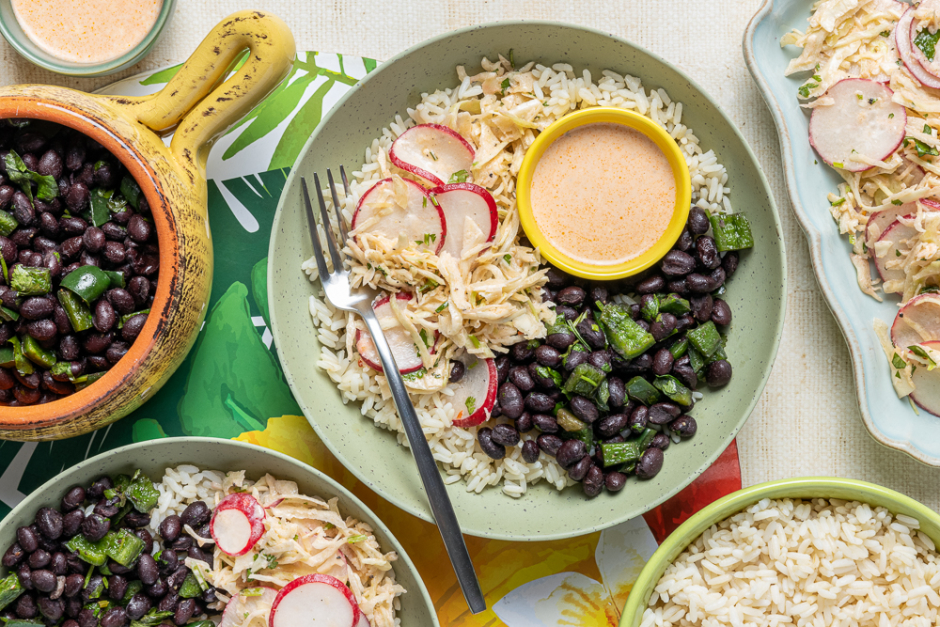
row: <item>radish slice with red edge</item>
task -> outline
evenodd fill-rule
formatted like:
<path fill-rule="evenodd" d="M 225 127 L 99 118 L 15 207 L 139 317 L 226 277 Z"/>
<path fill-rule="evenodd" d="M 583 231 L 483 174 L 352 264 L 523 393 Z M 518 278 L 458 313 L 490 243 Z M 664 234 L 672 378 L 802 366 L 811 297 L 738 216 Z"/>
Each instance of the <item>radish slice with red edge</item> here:
<path fill-rule="evenodd" d="M 940 60 L 936 56 L 932 59 L 928 59 L 922 49 L 917 46 L 917 37 L 926 30 L 928 35 L 931 34 L 928 28 L 928 25 L 921 21 L 912 21 L 910 33 L 911 49 L 913 57 L 926 72 L 935 78 L 940 78 Z M 922 1 L 919 8 L 924 8 L 925 2 Z"/>
<path fill-rule="evenodd" d="M 371 624 L 366 616 L 364 612 L 361 612 L 359 621 L 356 625 L 356 627 L 371 627 Z"/>
<path fill-rule="evenodd" d="M 861 79 L 843 79 L 828 89 L 825 95 L 833 99 L 833 105 L 814 107 L 809 126 L 810 143 L 824 161 L 831 166 L 854 172 L 864 171 L 874 166 L 852 161 L 853 155 L 861 155 L 873 159 L 883 160 L 895 151 L 904 139 L 906 120 L 906 109 L 892 100 L 893 91 L 885 85 L 876 81 Z"/>
<path fill-rule="evenodd" d="M 896 219 L 885 231 L 878 240 L 879 243 L 886 242 L 892 244 L 880 256 L 873 255 L 876 268 L 882 281 L 903 281 L 906 275 L 902 268 L 890 268 L 886 267 L 887 262 L 899 257 L 898 251 L 900 242 L 910 239 L 916 235 L 917 231 L 914 227 L 903 224 Z M 904 218 L 914 219 L 914 215 L 909 215 Z"/>
<path fill-rule="evenodd" d="M 913 27 L 913 7 L 907 9 L 900 19 L 895 27 L 895 38 L 898 54 L 904 66 L 911 74 L 917 80 L 926 87 L 940 89 L 940 78 L 933 75 L 929 72 L 918 62 L 913 53 L 912 33 Z"/>
<path fill-rule="evenodd" d="M 464 366 L 464 375 L 459 381 L 449 383 L 454 395 L 449 399 L 457 412 L 457 418 L 453 422 L 454 426 L 466 428 L 476 426 L 486 421 L 492 411 L 496 401 L 498 377 L 494 359 L 488 359 L 482 360 L 471 354 L 464 352 L 454 357 L 454 361 L 460 361 Z"/>
<path fill-rule="evenodd" d="M 891 341 L 897 347 L 905 348 L 928 341 L 940 340 L 940 295 L 928 293 L 919 295 L 911 299 L 900 308 L 891 329 Z"/>
<path fill-rule="evenodd" d="M 474 223 L 483 235 L 486 242 L 493 242 L 498 226 L 498 212 L 495 200 L 490 192 L 481 186 L 470 183 L 455 183 L 437 187 L 432 192 L 443 212 L 447 228 L 447 237 L 444 246 L 439 253 L 447 252 L 457 259 L 461 259 L 464 251 L 465 230 L 468 220 Z"/>
<path fill-rule="evenodd" d="M 422 178 L 434 185 L 443 185 L 451 182 L 452 177 L 460 173 L 469 174 L 472 168 L 475 152 L 471 144 L 456 132 L 448 127 L 437 124 L 422 124 L 408 129 L 393 142 L 389 152 L 390 159 L 395 166 Z"/>
<path fill-rule="evenodd" d="M 258 501 L 249 494 L 241 493 L 235 493 L 227 496 L 216 506 L 210 524 L 210 532 L 218 547 L 225 554 L 236 557 L 247 553 L 260 539 L 263 535 L 265 530 L 263 522 L 266 515 L 264 509 Z"/>
<path fill-rule="evenodd" d="M 876 241 L 882 236 L 889 226 L 895 222 L 900 217 L 916 213 L 917 209 L 915 202 L 910 202 L 900 205 L 894 206 L 881 210 L 870 215 L 866 228 L 866 243 L 869 249 L 873 248 Z"/>
<path fill-rule="evenodd" d="M 916 405 L 935 416 L 940 416 L 940 367 L 936 367 L 931 370 L 926 366 L 919 364 L 911 376 L 915 387 L 910 396 Z M 940 352 L 940 341 L 923 342 L 920 346 Z M 936 362 L 936 358 L 932 358 Z"/>
<path fill-rule="evenodd" d="M 270 610 L 278 594 L 276 589 L 264 586 L 243 589 L 239 594 L 231 598 L 225 607 L 218 627 L 238 627 L 244 624 L 245 617 L 261 610 L 265 616 Z"/>
<path fill-rule="evenodd" d="M 390 296 L 386 295 L 378 300 L 373 305 L 373 310 L 384 330 L 384 334 L 395 358 L 399 371 L 403 374 L 408 374 L 419 370 L 424 366 L 416 346 L 410 333 L 401 326 L 391 309 Z M 371 336 L 367 330 L 357 330 L 356 337 L 356 349 L 365 364 L 379 372 L 384 372 L 380 357 Z M 395 295 L 402 305 L 413 298 L 411 293 L 401 292 Z M 429 352 L 434 353 L 438 335 L 435 331 L 434 344 L 429 348 Z"/>
<path fill-rule="evenodd" d="M 342 582 L 328 575 L 314 574 L 300 577 L 294 580 L 281 589 L 273 603 L 269 619 L 270 627 L 355 627 L 360 620 L 361 612 L 352 593 Z"/>
<path fill-rule="evenodd" d="M 416 182 L 398 177 L 381 179 L 361 197 L 351 223 L 351 229 L 356 229 L 370 219 L 376 219 L 364 232 L 380 235 L 398 245 L 403 239 L 406 245 L 415 243 L 418 250 L 428 250 L 436 254 L 443 247 L 446 236 L 446 227 L 443 212 L 432 200 L 427 190 Z"/>

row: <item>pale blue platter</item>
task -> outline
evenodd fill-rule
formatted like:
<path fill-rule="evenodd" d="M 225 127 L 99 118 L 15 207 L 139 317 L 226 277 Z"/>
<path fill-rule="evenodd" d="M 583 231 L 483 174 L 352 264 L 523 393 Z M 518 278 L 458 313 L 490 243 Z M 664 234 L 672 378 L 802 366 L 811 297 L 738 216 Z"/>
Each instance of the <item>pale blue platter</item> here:
<path fill-rule="evenodd" d="M 927 465 L 940 466 L 940 418 L 919 409 L 915 410 L 907 399 L 898 399 L 891 383 L 889 366 L 872 327 L 875 318 L 880 318 L 890 325 L 897 312 L 898 298 L 886 294 L 885 302 L 879 303 L 860 292 L 849 256 L 851 247 L 846 236 L 841 236 L 828 210 L 827 193 L 835 189 L 842 179 L 819 159 L 808 142 L 808 114 L 797 105 L 796 93 L 805 76 L 785 77 L 783 73 L 790 59 L 801 51 L 794 47 L 780 48 L 781 36 L 793 29 L 805 31 L 813 0 L 767 0 L 749 24 L 744 37 L 744 58 L 773 116 L 779 136 L 786 182 L 793 209 L 807 237 L 814 270 L 823 293 L 846 339 L 850 353 L 861 416 L 872 437 L 884 445 L 904 452 Z"/>

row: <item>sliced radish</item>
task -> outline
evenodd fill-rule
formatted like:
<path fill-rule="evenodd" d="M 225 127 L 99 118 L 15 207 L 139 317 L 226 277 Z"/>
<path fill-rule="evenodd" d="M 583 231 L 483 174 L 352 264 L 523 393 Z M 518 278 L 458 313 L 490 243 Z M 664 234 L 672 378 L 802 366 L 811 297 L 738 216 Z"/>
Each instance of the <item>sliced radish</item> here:
<path fill-rule="evenodd" d="M 470 183 L 456 183 L 437 187 L 432 192 L 443 212 L 447 228 L 447 236 L 445 244 L 440 252 L 448 252 L 457 259 L 461 259 L 464 249 L 465 228 L 468 220 L 472 221 L 484 236 L 487 243 L 494 240 L 498 225 L 498 213 L 496 203 L 491 193 L 483 187 Z"/>
<path fill-rule="evenodd" d="M 895 28 L 895 38 L 898 54 L 904 65 L 914 78 L 928 88 L 940 89 L 940 78 L 932 75 L 918 62 L 913 53 L 914 47 L 912 43 L 913 15 L 914 8 L 912 6 L 903 14 Z"/>
<path fill-rule="evenodd" d="M 330 559 L 318 568 L 321 573 L 335 578 L 340 581 L 345 585 L 349 580 L 349 570 L 348 563 L 342 552 L 337 551 L 334 557 Z"/>
<path fill-rule="evenodd" d="M 210 526 L 210 532 L 218 547 L 222 552 L 230 556 L 240 556 L 248 552 L 260 539 L 263 535 L 265 530 L 263 522 L 266 515 L 264 509 L 258 501 L 249 494 L 235 493 L 227 496 L 217 505 L 213 513 Z"/>
<path fill-rule="evenodd" d="M 912 21 L 911 28 L 911 48 L 913 57 L 925 71 L 935 78 L 940 78 L 940 59 L 935 58 L 932 60 L 928 59 L 922 50 L 914 43 L 919 33 L 928 28 L 928 24 L 926 24 L 921 21 Z"/>
<path fill-rule="evenodd" d="M 877 271 L 882 281 L 904 281 L 906 272 L 900 268 L 890 268 L 886 267 L 887 262 L 898 257 L 899 244 L 917 235 L 917 230 L 913 227 L 896 220 L 885 231 L 879 238 L 877 242 L 887 242 L 892 245 L 882 252 L 881 256 L 873 255 Z M 914 219 L 913 214 L 904 217 Z"/>
<path fill-rule="evenodd" d="M 389 154 L 390 159 L 395 166 L 421 177 L 434 185 L 443 185 L 449 182 L 453 175 L 462 172 L 469 173 L 472 168 L 475 152 L 471 144 L 455 131 L 446 126 L 435 124 L 423 124 L 408 129 L 393 142 Z"/>
<path fill-rule="evenodd" d="M 373 305 L 373 310 L 384 330 L 384 334 L 394 356 L 400 372 L 405 375 L 421 369 L 423 365 L 420 355 L 411 335 L 400 325 L 391 308 L 390 297 L 386 295 L 378 300 Z M 370 367 L 379 372 L 383 372 L 380 358 L 371 335 L 365 330 L 357 330 L 356 339 L 356 348 L 363 361 Z M 395 295 L 399 301 L 406 302 L 413 298 L 411 293 L 401 292 Z M 439 334 L 435 333 L 434 343 L 428 350 L 433 354 L 435 350 L 436 341 Z"/>
<path fill-rule="evenodd" d="M 905 204 L 890 207 L 877 212 L 870 215 L 866 228 L 866 242 L 869 249 L 873 248 L 874 244 L 888 228 L 892 224 L 899 218 L 903 216 L 915 213 L 917 210 L 915 202 L 903 203 Z"/>
<path fill-rule="evenodd" d="M 362 196 L 352 219 L 351 228 L 355 229 L 370 219 L 375 219 L 365 232 L 380 235 L 394 242 L 401 242 L 405 246 L 415 241 L 419 250 L 429 250 L 436 253 L 443 247 L 446 236 L 446 226 L 443 213 L 439 207 L 435 205 L 426 189 L 416 182 L 398 177 L 393 177 L 379 181 Z"/>
<path fill-rule="evenodd" d="M 273 603 L 269 619 L 271 627 L 355 627 L 360 620 L 361 612 L 352 593 L 342 582 L 328 575 L 314 574 L 297 578 L 281 589 Z"/>
<path fill-rule="evenodd" d="M 891 341 L 897 347 L 906 347 L 940 339 L 940 295 L 928 293 L 919 295 L 911 299 L 900 308 L 891 329 Z"/>
<path fill-rule="evenodd" d="M 912 400 L 920 407 L 933 415 L 940 416 L 940 368 L 935 368 L 931 370 L 924 366 L 919 365 L 914 371 L 912 377 L 915 388 L 910 395 Z M 921 346 L 936 351 L 940 351 L 940 341 L 929 341 L 921 343 Z"/>
<path fill-rule="evenodd" d="M 497 392 L 498 376 L 494 359 L 488 359 L 482 360 L 471 354 L 465 352 L 457 355 L 454 359 L 463 363 L 465 367 L 464 376 L 457 382 L 453 382 L 449 385 L 454 392 L 451 401 L 457 411 L 457 418 L 453 422 L 454 426 L 466 428 L 476 426 L 486 421 L 495 406 Z"/>
<path fill-rule="evenodd" d="M 809 125 L 809 136 L 811 144 L 825 162 L 835 167 L 854 172 L 863 171 L 873 167 L 867 164 L 851 161 L 856 154 L 873 159 L 883 160 L 895 151 L 903 140 L 906 126 L 906 109 L 891 100 L 893 91 L 885 85 L 876 81 L 852 78 L 840 81 L 828 89 L 825 95 L 833 99 L 833 105 L 814 108 Z"/>
<path fill-rule="evenodd" d="M 371 627 L 371 624 L 366 616 L 364 612 L 361 612 L 359 621 L 356 625 L 356 627 Z"/>
<path fill-rule="evenodd" d="M 245 617 L 252 614 L 266 618 L 278 594 L 276 589 L 264 586 L 243 589 L 227 603 L 218 627 L 238 627 L 246 624 Z"/>

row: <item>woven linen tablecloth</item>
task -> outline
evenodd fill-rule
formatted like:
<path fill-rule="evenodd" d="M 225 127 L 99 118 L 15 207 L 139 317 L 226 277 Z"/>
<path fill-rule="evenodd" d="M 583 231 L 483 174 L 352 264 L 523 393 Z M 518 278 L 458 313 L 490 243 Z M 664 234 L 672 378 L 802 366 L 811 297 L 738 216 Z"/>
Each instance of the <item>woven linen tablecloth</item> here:
<path fill-rule="evenodd" d="M 693 76 L 725 109 L 753 147 L 772 186 L 784 228 L 789 265 L 787 323 L 774 371 L 754 413 L 737 440 L 743 485 L 793 476 L 834 475 L 868 480 L 899 490 L 940 510 L 940 470 L 928 468 L 871 440 L 859 419 L 846 345 L 817 287 L 801 232 L 787 202 L 774 127 L 744 64 L 740 44 L 745 25 L 760 4 L 755 0 L 724 2 L 697 0 L 682 3 L 648 0 L 642 2 L 445 0 L 378 4 L 364 1 L 297 2 L 262 0 L 250 5 L 243 0 L 180 0 L 165 38 L 146 61 L 123 74 L 152 71 L 182 61 L 220 18 L 244 7 L 270 10 L 289 22 L 300 50 L 339 50 L 346 53 L 348 67 L 333 66 L 301 90 L 322 88 L 324 80 L 344 85 L 344 72 L 353 77 L 369 69 L 369 58 L 386 58 L 426 38 L 458 27 L 505 18 L 551 19 L 587 25 L 628 38 L 671 61 Z M 439 598 L 444 591 L 428 578 L 441 557 L 435 547 L 406 546 L 428 583 L 443 625 L 616 625 L 616 606 L 623 606 L 625 574 L 606 571 L 604 553 L 627 545 L 641 548 L 636 567 L 655 545 L 653 535 L 662 521 L 651 520 L 649 525 L 624 526 L 608 537 L 590 536 L 515 555 L 500 544 L 498 554 L 487 554 L 486 541 L 470 539 L 471 551 L 486 563 L 503 562 L 506 568 L 485 571 L 499 581 L 483 581 L 490 604 L 503 599 L 502 611 L 470 618 L 456 590 L 453 599 Z M 180 433 L 198 433 L 200 415 L 225 415 L 230 433 L 211 433 L 266 444 L 330 471 L 341 482 L 355 482 L 313 438 L 290 435 L 307 427 L 288 394 L 273 394 L 273 403 L 234 389 L 230 395 L 192 396 L 188 406 L 183 388 L 202 385 L 217 389 L 222 379 L 241 380 L 237 367 L 219 374 L 220 380 L 188 381 L 185 366 L 167 386 L 179 390 Z M 266 164 L 244 164 L 245 171 L 211 185 L 210 204 L 249 210 L 211 213 L 214 233 L 229 226 L 244 233 L 244 246 L 265 242 L 286 169 L 310 130 L 269 150 Z M 226 272 L 226 247 L 216 246 L 216 326 L 208 324 L 200 343 L 217 342 L 219 349 L 267 350 L 271 336 L 264 332 L 262 266 Z M 106 438 L 145 439 L 162 435 L 158 419 L 139 412 L 137 418 L 114 425 L 115 433 L 85 437 L 86 448 L 76 460 L 59 454 L 75 446 L 0 444 L 0 501 L 10 504 L 47 477 L 27 474 L 42 458 L 69 466 L 85 455 L 96 454 Z M 28 82 L 55 83 L 91 91 L 121 77 L 77 80 L 40 71 L 20 59 L 6 43 L 0 43 L 0 80 L 4 84 Z M 405 514 L 378 512 L 401 538 L 401 530 L 417 525 L 434 534 L 430 527 Z M 228 150 L 227 169 L 239 158 L 232 142 L 215 147 L 212 161 L 220 163 Z M 263 123 L 251 119 L 239 136 L 243 143 L 265 130 Z M 266 371 L 268 386 L 285 390 L 275 361 Z M 319 66 L 326 68 L 337 57 L 323 54 Z M 249 215 L 269 215 L 253 226 Z M 734 450 L 722 458 L 734 468 Z M 736 487 L 720 484 L 708 494 Z M 547 578 L 544 573 L 578 573 Z M 149 88 L 166 78 L 158 73 Z M 316 57 L 298 59 L 318 65 Z M 554 599 L 539 606 L 533 599 Z"/>

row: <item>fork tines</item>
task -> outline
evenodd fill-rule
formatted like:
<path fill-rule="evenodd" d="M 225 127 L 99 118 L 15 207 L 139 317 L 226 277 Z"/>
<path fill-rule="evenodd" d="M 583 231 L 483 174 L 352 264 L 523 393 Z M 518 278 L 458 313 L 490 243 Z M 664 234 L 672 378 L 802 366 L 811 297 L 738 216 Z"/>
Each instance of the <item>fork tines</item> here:
<path fill-rule="evenodd" d="M 327 168 L 327 178 L 341 240 L 338 244 L 330 222 L 329 214 L 324 200 L 321 183 L 318 174 L 314 172 L 314 183 L 320 210 L 321 221 L 326 235 L 327 246 L 334 271 L 343 271 L 343 255 L 342 250 L 348 238 L 347 228 L 340 208 L 340 204 L 333 176 L 331 170 Z M 305 177 L 301 177 L 302 191 L 304 198 L 309 226 L 321 282 L 325 282 L 328 277 L 325 260 L 317 228 L 307 183 Z M 346 199 L 351 196 L 347 177 L 344 167 L 340 165 L 340 172 Z"/>

